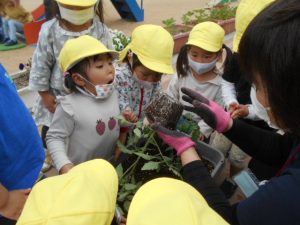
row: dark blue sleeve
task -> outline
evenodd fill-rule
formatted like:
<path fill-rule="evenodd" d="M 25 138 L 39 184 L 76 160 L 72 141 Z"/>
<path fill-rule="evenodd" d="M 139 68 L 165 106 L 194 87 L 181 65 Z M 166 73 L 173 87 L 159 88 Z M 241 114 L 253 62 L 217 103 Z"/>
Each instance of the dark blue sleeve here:
<path fill-rule="evenodd" d="M 2 65 L 0 63 L 0 128 L 0 183 L 9 190 L 28 188 L 32 187 L 38 176 L 44 161 L 45 155 L 40 137 L 36 126 L 31 115 L 31 114 L 22 101 L 19 96 L 15 86 Z"/>
<path fill-rule="evenodd" d="M 240 225 L 299 225 L 300 221 L 299 205 L 300 199 L 300 173 L 299 169 L 290 169 L 281 176 L 271 179 L 267 184 L 263 186 L 255 193 L 247 199 L 241 202 L 237 207 L 237 217 Z"/>

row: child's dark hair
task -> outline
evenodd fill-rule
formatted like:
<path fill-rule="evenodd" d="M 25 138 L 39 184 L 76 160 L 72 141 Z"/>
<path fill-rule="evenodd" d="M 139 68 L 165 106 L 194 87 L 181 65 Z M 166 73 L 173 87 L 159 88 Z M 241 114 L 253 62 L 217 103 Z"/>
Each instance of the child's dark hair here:
<path fill-rule="evenodd" d="M 136 67 L 140 66 L 144 66 L 140 61 L 137 56 L 136 54 L 132 53 L 132 66 L 130 63 L 128 57 L 125 57 L 123 61 L 123 62 L 127 63 L 132 70 L 133 71 Z"/>
<path fill-rule="evenodd" d="M 270 5 L 254 18 L 244 33 L 239 46 L 239 61 L 244 73 L 251 81 L 255 83 L 259 80 L 262 82 L 266 89 L 268 96 L 269 103 L 277 124 L 282 128 L 286 129 L 300 136 L 300 72 L 300 12 L 300 0 L 278 0 Z"/>
<path fill-rule="evenodd" d="M 189 69 L 188 54 L 189 48 L 190 50 L 190 45 L 186 45 L 182 47 L 179 53 L 176 65 L 177 73 L 179 78 L 187 76 Z M 222 49 L 225 49 L 226 51 L 226 57 L 224 65 L 225 66 L 229 63 L 230 59 L 232 56 L 232 51 L 224 44 L 223 43 Z M 219 52 L 215 52 L 221 54 L 221 50 Z"/>
<path fill-rule="evenodd" d="M 95 13 L 98 17 L 101 22 L 104 23 L 103 8 L 102 0 L 100 0 L 95 4 L 94 8 L 95 6 Z M 62 19 L 60 13 L 58 5 L 59 4 L 55 1 L 53 1 L 52 4 L 52 15 L 60 21 Z"/>
<path fill-rule="evenodd" d="M 77 87 L 78 87 L 74 81 L 72 77 L 72 76 L 74 73 L 78 73 L 83 77 L 88 80 L 90 79 L 87 76 L 87 70 L 90 68 L 91 64 L 92 63 L 98 60 L 101 55 L 94 55 L 96 56 L 92 56 L 85 58 L 73 66 L 65 73 L 64 83 L 66 88 L 70 90 L 72 92 L 78 92 Z M 108 54 L 109 56 L 111 55 L 109 54 Z"/>

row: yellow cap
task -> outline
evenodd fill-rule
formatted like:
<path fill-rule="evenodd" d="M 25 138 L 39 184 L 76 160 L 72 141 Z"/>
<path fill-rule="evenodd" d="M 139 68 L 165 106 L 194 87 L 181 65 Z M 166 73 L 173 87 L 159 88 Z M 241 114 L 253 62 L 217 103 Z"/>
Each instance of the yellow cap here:
<path fill-rule="evenodd" d="M 107 49 L 100 41 L 93 37 L 86 35 L 77 38 L 68 40 L 64 45 L 60 53 L 59 58 L 60 67 L 63 72 L 64 72 L 68 71 L 71 67 L 85 58 L 88 57 L 95 55 L 106 53 L 110 53 L 114 59 L 118 59 L 118 53 L 115 51 Z"/>
<path fill-rule="evenodd" d="M 171 224 L 174 225 L 229 225 L 219 215 L 210 208 L 204 199 L 199 193 L 198 191 L 188 184 L 182 181 L 169 178 L 159 178 L 151 181 L 142 186 L 135 195 L 130 206 L 127 219 L 127 225 Z"/>
<path fill-rule="evenodd" d="M 174 45 L 174 41 L 172 37 L 169 32 L 162 27 L 157 25 L 149 25 L 143 25 L 136 27 L 132 33 L 131 41 L 126 48 L 121 51 L 120 56 L 121 62 L 127 55 L 129 48 L 135 54 L 136 54 L 141 63 L 147 68 L 160 73 L 169 74 L 175 74 L 172 65 L 172 58 Z"/>
<path fill-rule="evenodd" d="M 201 48 L 207 51 L 212 52 L 216 52 L 220 51 L 223 45 L 223 44 L 225 33 L 224 29 L 219 25 L 213 22 L 203 22 L 194 26 L 189 35 L 188 42 L 185 44 L 189 45 L 193 45 Z"/>
<path fill-rule="evenodd" d="M 87 7 L 92 6 L 96 4 L 97 0 L 55 0 L 58 2 L 62 4 L 68 5 L 75 6 Z"/>
<path fill-rule="evenodd" d="M 19 225 L 58 225 L 62 224 L 75 225 L 110 225 L 114 216 L 118 186 L 118 178 L 114 167 L 106 161 L 101 159 L 95 159 L 81 164 L 73 168 L 66 174 L 48 178 L 37 183 L 33 188 L 27 200 L 22 213 L 17 223 Z"/>
<path fill-rule="evenodd" d="M 243 34 L 246 29 L 255 16 L 260 12 L 268 5 L 275 0 L 241 0 L 237 9 L 236 16 L 236 20 L 235 24 L 236 32 L 233 42 L 233 50 L 234 52 L 238 52 L 238 47 Z"/>

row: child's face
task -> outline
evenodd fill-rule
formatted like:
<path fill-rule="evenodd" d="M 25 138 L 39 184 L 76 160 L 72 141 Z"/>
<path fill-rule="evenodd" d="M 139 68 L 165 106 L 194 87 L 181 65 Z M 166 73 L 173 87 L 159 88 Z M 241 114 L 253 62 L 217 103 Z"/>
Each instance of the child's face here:
<path fill-rule="evenodd" d="M 149 69 L 141 65 L 135 68 L 133 72 L 135 73 L 138 78 L 139 79 L 144 81 L 153 82 L 159 82 L 161 80 L 162 74 Z"/>
<path fill-rule="evenodd" d="M 115 68 L 114 68 L 111 56 L 109 54 L 105 54 L 100 56 L 93 62 L 92 60 L 86 72 L 87 77 L 90 82 L 95 85 L 100 85 L 109 84 L 113 83 L 115 76 Z M 93 94 L 97 94 L 94 86 L 87 82 L 85 84 L 87 89 L 93 93 Z"/>
<path fill-rule="evenodd" d="M 189 50 L 188 49 L 188 53 L 192 60 L 196 62 L 203 63 L 209 63 L 215 60 L 219 55 L 219 53 L 210 52 L 195 46 L 191 46 Z"/>

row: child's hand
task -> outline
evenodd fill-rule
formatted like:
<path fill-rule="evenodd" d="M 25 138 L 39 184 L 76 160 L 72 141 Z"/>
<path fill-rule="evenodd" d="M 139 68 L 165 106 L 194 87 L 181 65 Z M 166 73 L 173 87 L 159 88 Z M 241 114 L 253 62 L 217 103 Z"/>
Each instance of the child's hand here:
<path fill-rule="evenodd" d="M 8 192 L 8 197 L 6 202 L 0 209 L 0 214 L 8 219 L 17 220 L 21 214 L 22 211 L 25 203 L 29 194 L 31 190 L 32 189 L 19 189 L 21 190 L 16 190 Z"/>
<path fill-rule="evenodd" d="M 64 174 L 69 172 L 74 166 L 74 165 L 70 163 L 65 165 L 60 169 L 59 174 Z"/>
<path fill-rule="evenodd" d="M 46 108 L 52 113 L 54 113 L 57 105 L 56 101 L 56 97 L 48 92 L 49 91 L 45 91 L 43 92 L 39 92 L 39 93 Z"/>
<path fill-rule="evenodd" d="M 238 105 L 238 106 L 235 110 L 231 115 L 232 119 L 241 118 L 248 116 L 249 112 L 248 106 L 246 105 Z"/>
<path fill-rule="evenodd" d="M 239 104 L 236 102 L 234 102 L 229 105 L 228 111 L 230 114 L 231 116 L 233 112 L 238 108 Z"/>
<path fill-rule="evenodd" d="M 121 221 L 120 225 L 126 225 L 127 220 L 123 215 Z"/>
<path fill-rule="evenodd" d="M 126 120 L 132 123 L 134 123 L 138 122 L 138 117 L 133 113 L 135 112 L 129 111 L 124 111 L 122 114 Z"/>

